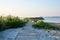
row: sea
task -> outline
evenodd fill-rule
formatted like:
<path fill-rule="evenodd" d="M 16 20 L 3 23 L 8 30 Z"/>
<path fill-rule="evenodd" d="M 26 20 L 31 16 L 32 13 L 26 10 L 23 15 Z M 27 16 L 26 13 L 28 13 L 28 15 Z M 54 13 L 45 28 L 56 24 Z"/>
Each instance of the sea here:
<path fill-rule="evenodd" d="M 44 20 L 42 21 L 48 22 L 59 23 L 60 23 L 60 17 L 44 17 Z"/>

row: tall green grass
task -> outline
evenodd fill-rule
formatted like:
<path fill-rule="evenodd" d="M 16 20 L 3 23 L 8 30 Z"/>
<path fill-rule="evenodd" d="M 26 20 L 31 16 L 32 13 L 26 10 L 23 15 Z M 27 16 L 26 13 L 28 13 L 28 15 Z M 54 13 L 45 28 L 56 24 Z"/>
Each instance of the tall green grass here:
<path fill-rule="evenodd" d="M 18 16 L 16 17 L 10 15 L 6 17 L 1 16 L 0 19 L 0 31 L 7 29 L 14 28 L 20 28 L 24 26 L 25 26 L 26 22 L 27 24 L 27 19 L 20 19 Z"/>

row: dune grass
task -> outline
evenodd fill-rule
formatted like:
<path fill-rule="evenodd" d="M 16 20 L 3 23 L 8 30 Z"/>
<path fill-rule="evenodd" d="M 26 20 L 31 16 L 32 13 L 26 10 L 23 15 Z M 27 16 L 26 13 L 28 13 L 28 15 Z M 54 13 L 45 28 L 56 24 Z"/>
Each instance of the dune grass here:
<path fill-rule="evenodd" d="M 39 29 L 44 29 L 55 30 L 60 30 L 60 27 L 56 27 L 48 23 L 46 23 L 42 21 L 38 21 L 37 23 L 32 25 L 34 27 L 32 28 Z"/>
<path fill-rule="evenodd" d="M 2 31 L 6 29 L 15 28 L 20 28 L 25 26 L 25 25 L 28 21 L 28 20 L 24 18 L 25 19 L 20 19 L 18 16 L 16 17 L 10 15 L 6 17 L 1 16 L 0 19 L 0 31 Z"/>

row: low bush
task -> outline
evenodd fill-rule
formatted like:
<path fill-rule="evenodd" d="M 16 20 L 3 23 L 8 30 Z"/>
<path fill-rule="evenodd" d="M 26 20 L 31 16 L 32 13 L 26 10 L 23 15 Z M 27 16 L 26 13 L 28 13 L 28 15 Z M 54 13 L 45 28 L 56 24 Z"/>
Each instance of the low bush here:
<path fill-rule="evenodd" d="M 2 18 L 4 17 L 0 17 L 0 31 L 11 28 L 20 28 L 24 26 L 26 26 L 24 25 L 28 22 L 27 21 L 26 19 L 21 19 L 18 17 L 10 16 L 9 14 L 9 16 Z"/>
<path fill-rule="evenodd" d="M 36 22 L 39 20 L 31 18 L 30 19 L 31 21 Z"/>
<path fill-rule="evenodd" d="M 5 17 L 0 16 L 0 31 L 5 30 L 4 23 L 3 17 L 4 18 Z"/>
<path fill-rule="evenodd" d="M 37 22 L 38 23 L 31 25 L 34 27 L 32 28 L 39 29 L 49 29 L 56 30 L 60 30 L 60 28 L 58 27 L 56 27 L 48 23 L 42 22 L 44 21 L 41 21 Z"/>

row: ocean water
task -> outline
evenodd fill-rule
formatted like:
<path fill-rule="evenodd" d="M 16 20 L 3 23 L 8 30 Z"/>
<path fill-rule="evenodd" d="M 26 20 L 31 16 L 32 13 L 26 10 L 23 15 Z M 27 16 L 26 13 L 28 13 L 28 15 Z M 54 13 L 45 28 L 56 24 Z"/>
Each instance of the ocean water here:
<path fill-rule="evenodd" d="M 42 21 L 49 22 L 60 23 L 60 17 L 44 17 L 44 20 Z"/>

